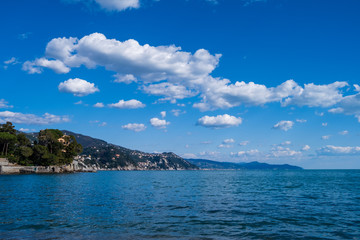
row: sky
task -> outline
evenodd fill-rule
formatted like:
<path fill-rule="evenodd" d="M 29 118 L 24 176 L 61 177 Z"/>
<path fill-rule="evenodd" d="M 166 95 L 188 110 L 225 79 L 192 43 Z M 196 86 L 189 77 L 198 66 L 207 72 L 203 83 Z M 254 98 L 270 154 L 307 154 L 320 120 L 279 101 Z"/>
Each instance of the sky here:
<path fill-rule="evenodd" d="M 257 161 L 275 164 L 287 163 L 310 169 L 360 169 L 360 14 L 360 2 L 356 0 L 341 1 L 327 0 L 310 1 L 306 0 L 52 0 L 5 0 L 0 2 L 1 37 L 0 82 L 0 124 L 10 120 L 20 131 L 29 132 L 50 128 L 68 130 L 101 139 L 127 148 L 150 152 L 173 152 L 185 158 L 197 158 L 235 162 Z"/>

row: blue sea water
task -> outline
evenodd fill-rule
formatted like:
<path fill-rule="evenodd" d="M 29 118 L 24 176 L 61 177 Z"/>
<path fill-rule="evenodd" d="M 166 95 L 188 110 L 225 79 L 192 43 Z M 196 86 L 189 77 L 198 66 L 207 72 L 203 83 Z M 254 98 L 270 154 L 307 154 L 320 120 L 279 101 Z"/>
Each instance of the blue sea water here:
<path fill-rule="evenodd" d="M 360 170 L 305 170 L 303 171 L 120 171 L 50 175 L 22 175 L 0 176 L 0 239 L 360 239 Z"/>

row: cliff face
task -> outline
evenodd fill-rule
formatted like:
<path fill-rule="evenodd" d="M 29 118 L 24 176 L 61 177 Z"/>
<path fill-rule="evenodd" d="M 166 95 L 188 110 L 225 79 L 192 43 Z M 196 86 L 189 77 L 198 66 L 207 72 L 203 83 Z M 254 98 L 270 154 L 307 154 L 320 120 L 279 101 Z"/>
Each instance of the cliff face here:
<path fill-rule="evenodd" d="M 128 149 L 123 147 L 108 143 L 104 141 L 87 136 L 67 131 L 62 131 L 68 135 L 74 135 L 78 143 L 80 143 L 83 147 L 83 151 L 81 155 L 76 158 L 79 166 L 83 166 L 84 169 L 107 170 L 190 170 L 197 169 L 199 168 L 173 153 L 147 153 L 135 150 Z"/>

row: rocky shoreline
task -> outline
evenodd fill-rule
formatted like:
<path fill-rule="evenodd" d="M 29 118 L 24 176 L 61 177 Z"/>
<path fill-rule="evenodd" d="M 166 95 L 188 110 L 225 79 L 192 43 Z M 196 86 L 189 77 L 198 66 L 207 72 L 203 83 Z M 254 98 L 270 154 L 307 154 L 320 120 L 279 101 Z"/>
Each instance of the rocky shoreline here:
<path fill-rule="evenodd" d="M 85 172 L 96 172 L 96 170 L 91 168 L 86 168 L 80 167 L 78 163 L 74 161 L 72 164 L 61 166 L 23 166 L 15 164 L 10 163 L 6 158 L 0 158 L 0 175 L 13 174 L 37 174 L 58 173 L 64 173 Z"/>

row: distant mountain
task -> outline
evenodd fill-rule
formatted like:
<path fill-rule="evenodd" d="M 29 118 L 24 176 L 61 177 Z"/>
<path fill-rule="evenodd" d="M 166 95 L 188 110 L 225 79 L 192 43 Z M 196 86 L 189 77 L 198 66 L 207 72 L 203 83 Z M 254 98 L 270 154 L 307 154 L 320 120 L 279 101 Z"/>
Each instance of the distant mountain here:
<path fill-rule="evenodd" d="M 159 153 L 147 153 L 135 150 L 128 149 L 114 144 L 108 143 L 105 141 L 69 131 L 65 130 L 61 130 L 65 134 L 75 136 L 77 142 L 83 146 L 83 151 L 81 155 L 78 159 L 83 165 L 89 168 L 100 169 L 127 170 L 189 170 L 198 169 L 198 167 L 190 163 L 182 158 L 171 152 Z"/>
<path fill-rule="evenodd" d="M 260 169 L 269 170 L 299 170 L 303 169 L 301 167 L 285 164 L 279 165 L 275 164 L 271 164 L 256 162 L 257 161 L 246 163 L 241 163 L 221 162 L 203 159 L 185 159 L 189 162 L 197 166 L 201 169 L 232 169 L 236 170 L 243 169 L 251 169 L 256 170 L 254 169 L 262 170 Z"/>

